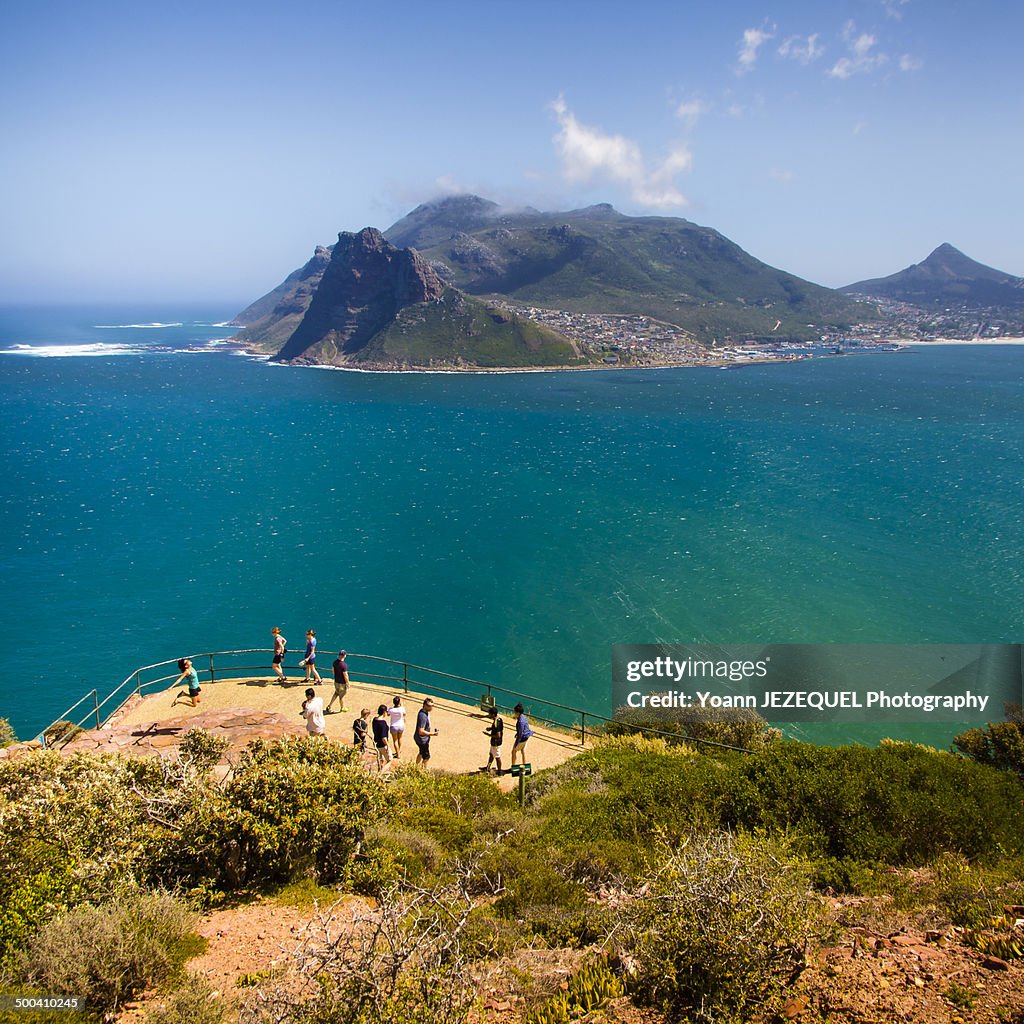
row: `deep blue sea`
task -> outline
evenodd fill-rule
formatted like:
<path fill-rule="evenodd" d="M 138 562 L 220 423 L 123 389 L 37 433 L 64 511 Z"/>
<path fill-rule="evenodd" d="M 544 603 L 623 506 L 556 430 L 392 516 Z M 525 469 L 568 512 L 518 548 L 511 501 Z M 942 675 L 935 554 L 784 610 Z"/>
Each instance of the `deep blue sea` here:
<path fill-rule="evenodd" d="M 0 574 L 8 650 L 0 683 L 0 711 L 23 737 L 31 736 L 93 685 L 106 693 L 138 666 L 194 652 L 268 646 L 270 626 L 281 625 L 294 651 L 312 626 L 325 653 L 341 647 L 403 659 L 599 711 L 608 711 L 613 643 L 1016 642 L 1024 639 L 1021 554 L 1024 550 L 1024 347 L 940 347 L 738 368 L 453 375 L 334 372 L 275 366 L 219 348 L 234 308 L 0 309 L 1 403 Z"/>

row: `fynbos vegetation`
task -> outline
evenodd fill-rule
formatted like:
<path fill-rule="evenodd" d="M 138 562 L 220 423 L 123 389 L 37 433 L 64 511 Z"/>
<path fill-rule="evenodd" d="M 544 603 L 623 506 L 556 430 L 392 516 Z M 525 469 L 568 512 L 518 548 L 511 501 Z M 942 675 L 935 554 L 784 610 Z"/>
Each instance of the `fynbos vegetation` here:
<path fill-rule="evenodd" d="M 975 954 L 1015 960 L 1021 936 L 1008 907 L 1023 902 L 1024 806 L 1017 774 L 909 744 L 827 749 L 768 738 L 751 754 L 709 747 L 704 754 L 674 739 L 615 736 L 530 781 L 525 808 L 485 777 L 422 773 L 406 766 L 384 776 L 365 772 L 348 751 L 317 739 L 254 743 L 226 773 L 212 770 L 224 747 L 196 731 L 172 758 L 144 761 L 45 751 L 0 763 L 0 961 L 4 991 L 75 990 L 94 1014 L 109 1013 L 148 987 L 164 990 L 160 1024 L 212 1024 L 243 1011 L 247 1024 L 367 1024 L 420 1018 L 462 1024 L 479 1004 L 481 978 L 520 958 L 558 950 L 570 966 L 562 981 L 522 983 L 518 1013 L 535 1024 L 558 1024 L 630 1001 L 648 1005 L 668 1022 L 767 1020 L 804 971 L 806 953 L 829 927 L 820 894 L 889 893 L 895 907 L 927 903 L 929 919 L 957 926 Z M 332 911 L 319 911 L 292 963 L 306 988 L 255 975 L 221 998 L 182 977 L 184 962 L 197 950 L 193 910 L 297 882 L 349 901 Z"/>

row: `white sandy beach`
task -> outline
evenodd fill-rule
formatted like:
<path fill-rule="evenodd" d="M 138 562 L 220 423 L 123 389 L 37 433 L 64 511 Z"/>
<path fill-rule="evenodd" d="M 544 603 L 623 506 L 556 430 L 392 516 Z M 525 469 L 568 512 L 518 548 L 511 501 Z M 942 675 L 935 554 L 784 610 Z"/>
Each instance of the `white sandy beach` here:
<path fill-rule="evenodd" d="M 980 346 L 1024 345 L 1024 338 L 1020 337 L 992 339 L 938 339 L 933 341 L 913 340 L 899 340 L 895 342 L 901 345 L 910 346 L 928 347 L 940 345 Z"/>

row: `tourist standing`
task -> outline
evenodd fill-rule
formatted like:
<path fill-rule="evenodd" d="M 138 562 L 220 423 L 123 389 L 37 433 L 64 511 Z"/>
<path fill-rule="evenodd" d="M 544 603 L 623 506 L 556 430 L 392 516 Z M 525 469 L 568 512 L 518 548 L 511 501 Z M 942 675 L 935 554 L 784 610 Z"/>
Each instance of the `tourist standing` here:
<path fill-rule="evenodd" d="M 366 752 L 366 740 L 371 712 L 369 708 L 363 708 L 359 718 L 355 719 L 353 723 L 353 744 L 359 748 L 361 752 Z"/>
<path fill-rule="evenodd" d="M 280 682 L 287 683 L 287 678 L 283 669 L 284 656 L 287 652 L 287 641 L 281 633 L 280 628 L 275 626 L 271 631 L 273 639 L 273 656 L 272 661 L 273 669 Z"/>
<path fill-rule="evenodd" d="M 511 765 L 515 767 L 517 754 L 521 764 L 525 764 L 525 745 L 529 738 L 533 735 L 533 731 L 530 727 L 523 705 L 519 702 L 512 711 L 516 716 L 516 726 L 515 739 L 511 755 Z"/>
<path fill-rule="evenodd" d="M 306 673 L 305 680 L 308 684 L 311 680 L 317 684 L 323 683 L 316 667 L 316 646 L 317 644 L 315 631 L 311 630 L 307 630 L 306 637 L 306 646 L 305 657 L 302 664 L 305 668 Z"/>
<path fill-rule="evenodd" d="M 419 751 L 415 762 L 417 766 L 426 766 L 431 756 L 429 744 L 431 737 L 438 735 L 438 730 L 431 727 L 430 714 L 433 707 L 433 701 L 427 697 L 417 715 L 416 729 L 413 737 Z"/>
<path fill-rule="evenodd" d="M 172 702 L 172 708 L 181 700 L 189 699 L 194 708 L 201 700 L 201 689 L 196 671 L 190 659 L 183 658 L 178 660 L 177 665 L 181 674 L 175 679 L 170 688 L 175 688 L 183 682 L 187 684 L 188 689 L 177 694 Z"/>
<path fill-rule="evenodd" d="M 325 732 L 324 707 L 322 699 L 316 696 L 315 690 L 309 686 L 305 691 L 305 699 L 302 704 L 302 714 L 306 720 L 306 731 L 311 736 L 323 736 Z"/>
<path fill-rule="evenodd" d="M 491 720 L 489 727 L 484 730 L 484 735 L 490 736 L 490 746 L 487 764 L 480 771 L 489 772 L 493 762 L 498 773 L 502 772 L 501 755 L 501 748 L 503 740 L 504 722 L 498 714 L 496 707 L 492 706 L 488 708 L 487 713 Z"/>
<path fill-rule="evenodd" d="M 377 714 L 371 723 L 378 770 L 382 770 L 383 766 L 391 761 L 391 756 L 388 741 L 390 729 L 388 710 L 386 704 L 381 704 L 378 708 Z"/>
<path fill-rule="evenodd" d="M 401 702 L 401 697 L 397 695 L 393 699 L 393 705 L 388 711 L 391 737 L 394 749 L 394 757 L 399 758 L 405 727 L 406 710 Z"/>
<path fill-rule="evenodd" d="M 326 713 L 330 713 L 335 700 L 339 700 L 339 711 L 343 713 L 348 710 L 345 704 L 345 699 L 349 686 L 349 678 L 345 650 L 341 650 L 332 664 L 334 683 L 334 694 L 326 707 Z"/>

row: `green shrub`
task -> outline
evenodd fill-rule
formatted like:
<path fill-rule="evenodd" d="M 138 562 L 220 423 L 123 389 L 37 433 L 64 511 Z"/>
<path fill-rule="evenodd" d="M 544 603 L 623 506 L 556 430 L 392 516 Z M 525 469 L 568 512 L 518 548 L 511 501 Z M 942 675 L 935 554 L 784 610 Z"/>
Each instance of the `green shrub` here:
<path fill-rule="evenodd" d="M 188 983 L 177 989 L 170 997 L 164 1006 L 154 1009 L 147 1013 L 145 1018 L 146 1024 L 222 1024 L 226 1014 L 226 1009 L 222 998 L 214 992 L 207 980 L 203 976 L 193 974 L 188 977 Z"/>
<path fill-rule="evenodd" d="M 365 825 L 379 819 L 384 810 L 383 787 L 379 777 L 365 772 L 355 751 L 311 736 L 297 740 L 256 741 L 242 754 L 233 779 L 184 817 L 181 827 L 168 842 L 156 873 L 167 881 L 182 879 L 198 884 L 208 880 L 227 889 L 283 883 L 311 872 L 325 885 L 343 877 Z"/>
<path fill-rule="evenodd" d="M 391 850 L 383 846 L 377 846 L 369 849 L 357 857 L 353 858 L 348 867 L 346 882 L 347 887 L 354 893 L 375 898 L 379 898 L 401 879 L 407 876 L 402 864 Z"/>
<path fill-rule="evenodd" d="M 614 741 L 577 757 L 549 773 L 542 773 L 531 796 L 531 805 L 540 815 L 544 842 L 563 850 L 597 841 L 625 842 L 643 845 L 655 835 L 676 841 L 692 830 L 711 826 L 719 822 L 730 772 L 715 759 L 691 755 L 685 748 L 667 748 L 662 752 L 648 740 Z"/>
<path fill-rule="evenodd" d="M 505 956 L 529 944 L 530 936 L 529 932 L 516 922 L 496 915 L 491 906 L 485 905 L 474 910 L 468 918 L 463 933 L 463 951 L 472 960 Z"/>
<path fill-rule="evenodd" d="M 1019 714 L 1013 719 L 999 723 L 989 723 L 985 729 L 972 728 L 954 738 L 953 744 L 965 755 L 981 764 L 1001 770 L 1015 773 L 1024 782 L 1024 725 Z"/>
<path fill-rule="evenodd" d="M 437 808 L 446 810 L 461 818 L 472 819 L 497 808 L 509 806 L 510 798 L 496 787 L 489 778 L 478 775 L 461 775 L 439 771 L 423 772 L 404 764 L 402 769 L 391 773 L 388 798 L 401 808 Z"/>
<path fill-rule="evenodd" d="M 1004 905 L 1021 903 L 1024 899 L 1024 859 L 1006 860 L 991 866 L 972 863 L 960 854 L 945 854 L 932 863 L 932 878 L 927 895 L 952 924 L 968 928 L 980 928 L 988 921 L 1002 914 Z"/>
<path fill-rule="evenodd" d="M 671 853 L 623 912 L 622 955 L 631 972 L 627 983 L 640 1000 L 663 1009 L 670 1021 L 715 1021 L 739 1019 L 774 992 L 803 961 L 802 951 L 809 931 L 813 905 L 807 893 L 807 871 L 774 841 L 717 833 L 695 835 L 679 849 Z"/>
<path fill-rule="evenodd" d="M 48 747 L 61 747 L 85 731 L 82 727 L 68 720 L 60 720 L 51 724 L 43 733 L 44 744 Z"/>
<path fill-rule="evenodd" d="M 17 736 L 8 719 L 0 717 L 0 748 L 9 746 L 17 742 Z"/>
<path fill-rule="evenodd" d="M 1019 787 L 1007 776 L 956 756 L 909 744 L 885 743 L 876 748 L 853 746 L 829 748 L 787 741 L 759 753 L 730 758 L 732 780 L 722 811 L 723 825 L 802 833 L 817 856 L 866 864 L 920 865 L 947 851 L 958 851 L 971 858 L 992 858 L 1024 850 L 1024 804 Z"/>
<path fill-rule="evenodd" d="M 180 759 L 198 772 L 205 772 L 217 765 L 230 745 L 230 741 L 222 737 L 215 737 L 205 730 L 196 728 L 187 731 L 178 748 L 178 754 Z"/>
<path fill-rule="evenodd" d="M 693 707 L 676 709 L 666 708 L 617 708 L 614 720 L 606 724 L 605 732 L 609 737 L 637 734 L 660 738 L 670 743 L 692 743 L 701 749 L 713 749 L 713 745 L 722 745 L 750 750 L 762 749 L 781 739 L 781 731 L 769 726 L 766 720 L 755 711 L 748 709 L 718 709 Z"/>
<path fill-rule="evenodd" d="M 53 993 L 73 993 L 84 998 L 90 1007 L 101 1012 L 115 1011 L 123 1002 L 144 989 L 168 981 L 178 973 L 186 960 L 202 950 L 203 942 L 194 932 L 195 914 L 168 894 L 140 893 L 131 898 L 98 907 L 82 906 L 44 924 L 29 943 L 26 969 L 29 979 Z"/>
<path fill-rule="evenodd" d="M 163 792 L 159 765 L 119 758 L 80 754 L 65 758 L 53 751 L 44 751 L 10 762 L 0 762 L 0 964 L 24 945 L 39 923 L 84 900 L 102 902 L 142 882 L 147 852 L 157 846 L 165 828 L 152 819 L 144 795 L 160 796 Z M 160 801 L 161 810 L 169 812 L 169 803 Z M 173 800 L 184 798 L 176 792 Z"/>
<path fill-rule="evenodd" d="M 608 1001 L 622 996 L 626 993 L 621 981 L 604 960 L 597 960 L 580 969 L 569 978 L 565 990 L 531 1010 L 526 1019 L 528 1024 L 567 1024 L 597 1009 Z"/>

